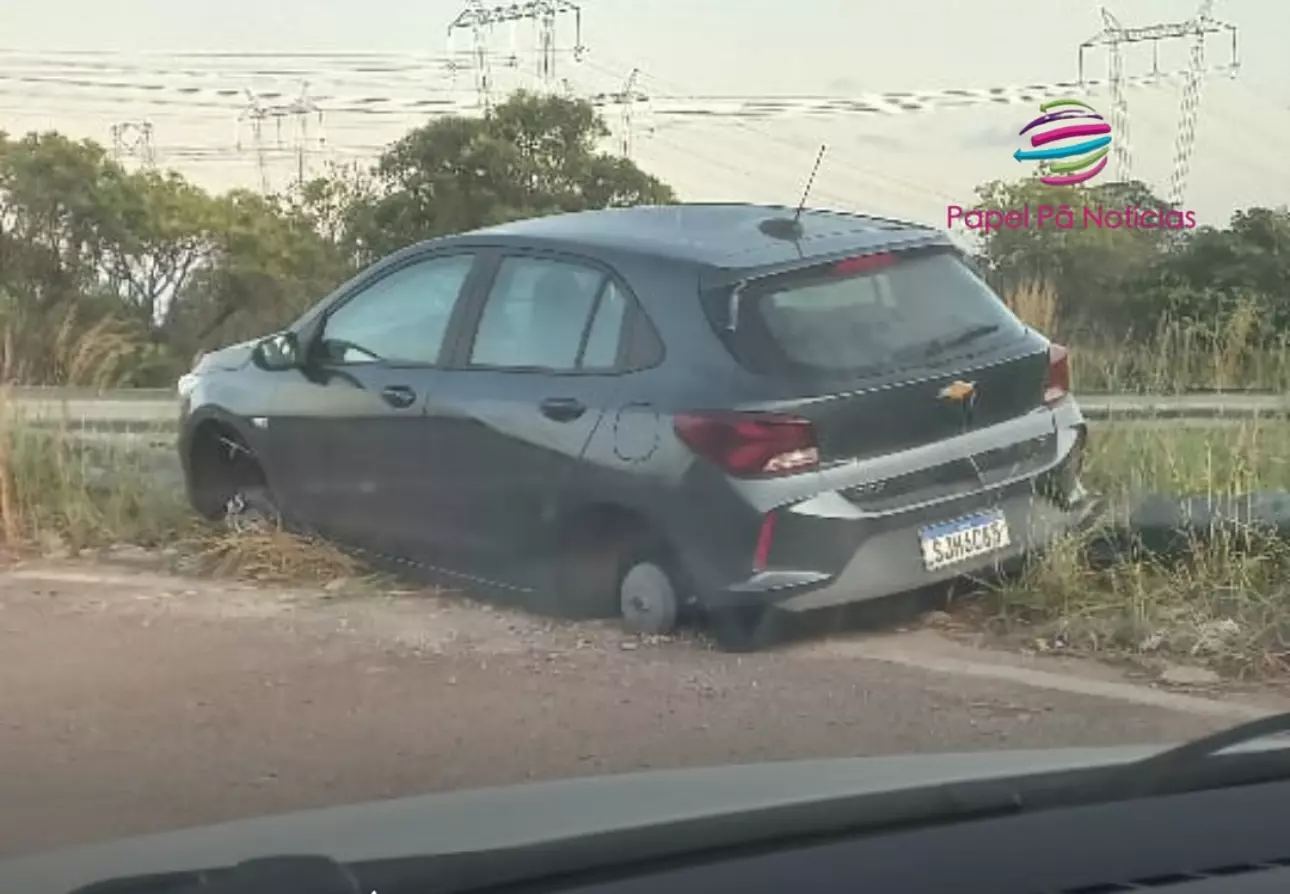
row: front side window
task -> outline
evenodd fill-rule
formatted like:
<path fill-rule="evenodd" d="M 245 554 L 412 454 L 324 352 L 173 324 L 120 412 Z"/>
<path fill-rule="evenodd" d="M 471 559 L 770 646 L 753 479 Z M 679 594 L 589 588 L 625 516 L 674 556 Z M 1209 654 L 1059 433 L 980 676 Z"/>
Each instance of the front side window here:
<path fill-rule="evenodd" d="M 474 255 L 464 254 L 420 261 L 391 273 L 364 289 L 329 316 L 324 326 L 320 347 L 322 358 L 327 362 L 339 364 L 373 363 L 382 362 L 432 364 L 438 362 L 452 313 L 474 263 Z"/>
<path fill-rule="evenodd" d="M 615 303 L 623 299 L 615 288 L 611 298 L 607 291 L 608 279 L 603 273 L 580 265 L 546 259 L 509 257 L 502 262 L 488 296 L 470 354 L 470 364 L 478 366 L 571 371 L 583 367 L 612 367 L 617 354 L 617 340 L 622 321 L 614 328 Z M 589 330 L 592 314 L 603 291 L 609 303 Z"/>

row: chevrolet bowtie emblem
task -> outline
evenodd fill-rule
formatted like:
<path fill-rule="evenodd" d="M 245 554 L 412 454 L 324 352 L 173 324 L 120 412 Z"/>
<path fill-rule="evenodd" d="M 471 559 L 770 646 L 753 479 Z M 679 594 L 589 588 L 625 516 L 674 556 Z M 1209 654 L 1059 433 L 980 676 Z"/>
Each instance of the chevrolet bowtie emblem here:
<path fill-rule="evenodd" d="M 976 389 L 975 383 L 960 380 L 951 383 L 940 390 L 937 396 L 941 399 L 961 403 L 967 401 L 975 395 Z"/>

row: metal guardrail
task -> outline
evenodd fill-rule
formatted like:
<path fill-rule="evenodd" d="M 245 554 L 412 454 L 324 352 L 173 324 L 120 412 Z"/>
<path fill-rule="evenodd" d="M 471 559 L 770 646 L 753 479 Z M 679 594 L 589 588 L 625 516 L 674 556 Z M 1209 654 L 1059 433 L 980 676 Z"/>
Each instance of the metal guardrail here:
<path fill-rule="evenodd" d="M 32 422 L 47 424 L 65 424 L 78 428 L 122 431 L 173 428 L 177 420 L 177 401 L 173 391 L 162 389 L 96 392 L 91 389 L 25 388 L 11 391 L 22 416 Z M 1077 394 L 1086 417 L 1098 420 L 1177 420 L 1196 423 L 1278 418 L 1290 419 L 1290 395 L 1242 392 L 1221 394 L 1147 395 Z"/>

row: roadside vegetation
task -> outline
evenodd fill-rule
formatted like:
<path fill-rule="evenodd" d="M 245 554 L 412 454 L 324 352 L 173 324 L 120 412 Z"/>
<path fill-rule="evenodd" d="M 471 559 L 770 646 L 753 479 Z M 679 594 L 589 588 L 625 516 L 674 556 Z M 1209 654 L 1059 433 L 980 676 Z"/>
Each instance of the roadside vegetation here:
<path fill-rule="evenodd" d="M 1248 522 L 1260 495 L 1290 494 L 1290 421 L 1251 419 L 1230 424 L 1194 425 L 1161 419 L 1129 424 L 1094 423 L 1085 483 L 1106 501 L 1110 531 L 1094 531 L 1044 557 L 1018 579 L 996 587 L 986 605 L 973 607 L 992 629 L 1042 652 L 1065 651 L 1127 658 L 1150 668 L 1176 662 L 1204 664 L 1228 676 L 1247 677 L 1290 673 L 1290 529 L 1290 498 L 1273 519 L 1283 530 Z M 1226 390 L 1280 382 L 1284 361 L 1280 348 L 1253 352 L 1243 334 L 1249 331 L 1251 310 L 1242 308 L 1220 327 L 1161 325 L 1156 341 L 1121 354 L 1089 352 L 1079 369 L 1108 391 L 1125 391 L 1125 368 L 1132 370 L 1130 381 L 1153 383 L 1144 393 L 1180 393 L 1200 378 Z M 1191 496 L 1199 505 L 1197 515 L 1185 521 L 1189 529 L 1166 554 L 1148 554 L 1128 526 L 1130 510 L 1151 495 Z M 1008 303 L 1030 324 L 1053 331 L 1055 298 L 1051 289 L 1033 286 L 1011 292 Z M 1088 379 L 1075 377 L 1077 393 Z"/>
<path fill-rule="evenodd" d="M 0 386 L 169 387 L 197 353 L 274 329 L 372 259 L 419 239 L 526 216 L 597 207 L 674 201 L 671 189 L 630 162 L 599 150 L 607 130 L 591 106 L 576 100 L 518 94 L 483 119 L 440 119 L 408 133 L 368 168 L 337 168 L 279 195 L 209 194 L 175 174 L 125 170 L 101 146 L 52 133 L 0 138 Z M 984 237 L 976 261 L 1024 320 L 1071 347 L 1076 390 L 1167 394 L 1196 390 L 1286 390 L 1290 385 L 1290 211 L 1255 208 L 1236 213 L 1228 227 L 1191 231 L 999 230 Z M 1126 555 L 1109 564 L 1089 561 L 1093 543 L 1071 543 L 973 606 L 987 630 L 1045 649 L 1208 664 L 1228 674 L 1253 675 L 1290 671 L 1290 549 L 1265 533 L 1227 524 L 1169 561 Z M 194 572 L 280 581 L 354 579 L 367 573 L 358 561 L 328 544 L 264 528 L 237 531 L 198 523 L 185 507 L 167 431 L 93 437 L 60 420 L 24 420 L 0 388 L 0 533 L 8 548 L 75 553 L 130 544 L 165 551 Z M 1145 493 L 1193 495 L 1217 501 L 1290 486 L 1290 423 L 1253 421 L 1221 427 L 1095 425 L 1087 475 L 1118 516 Z M 1061 204 L 1159 206 L 1142 184 L 1112 184 L 1055 197 L 1030 180 L 981 186 L 980 207 Z"/>

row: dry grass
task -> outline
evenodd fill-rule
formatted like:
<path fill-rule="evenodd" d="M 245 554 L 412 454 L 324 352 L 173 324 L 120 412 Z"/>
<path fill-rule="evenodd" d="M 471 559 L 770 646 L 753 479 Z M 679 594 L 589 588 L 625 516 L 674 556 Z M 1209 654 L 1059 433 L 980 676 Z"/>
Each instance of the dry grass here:
<path fill-rule="evenodd" d="M 234 531 L 207 531 L 185 544 L 199 572 L 212 577 L 229 577 L 268 583 L 304 583 L 325 584 L 369 578 L 370 574 L 358 560 L 328 542 L 295 534 L 276 528 L 261 527 Z"/>
<path fill-rule="evenodd" d="M 57 543 L 74 554 L 85 548 L 122 542 L 150 545 L 164 544 L 190 525 L 188 513 L 177 488 L 159 483 L 154 457 L 107 440 L 91 441 L 62 424 L 37 424 L 16 412 L 14 401 L 0 395 L 0 481 L 3 485 L 0 526 L 6 547 L 17 548 Z"/>
<path fill-rule="evenodd" d="M 1027 325 L 1043 333 L 1056 333 L 1058 329 L 1058 299 L 1056 290 L 1048 283 L 1041 281 L 1030 281 L 1005 294 L 1004 300 L 1013 313 Z"/>
<path fill-rule="evenodd" d="M 359 562 L 329 543 L 281 530 L 258 527 L 236 530 L 201 523 L 191 512 L 184 497 L 175 458 L 169 450 L 145 449 L 117 440 L 87 440 L 95 434 L 76 431 L 65 421 L 37 425 L 15 413 L 13 402 L 0 397 L 0 524 L 4 545 L 11 550 L 51 550 L 73 554 L 106 546 L 129 544 L 151 547 L 177 547 L 186 568 L 202 575 L 268 582 L 328 583 L 334 580 L 360 580 L 367 576 Z"/>
<path fill-rule="evenodd" d="M 1256 347 L 1251 336 L 1258 319 L 1255 309 L 1242 306 L 1220 323 L 1206 324 L 1162 320 L 1147 345 L 1113 344 L 1078 345 L 1072 356 L 1080 387 L 1087 391 L 1173 394 L 1198 389 L 1221 391 L 1264 390 L 1278 392 L 1290 391 L 1290 336 L 1281 335 Z"/>
<path fill-rule="evenodd" d="M 1184 561 L 1123 560 L 1108 568 L 1091 568 L 1079 543 L 1065 544 L 997 593 L 995 627 L 1037 641 L 1101 654 L 1205 661 L 1234 674 L 1284 673 L 1290 663 L 1290 546 L 1258 532 L 1228 528 L 1196 544 Z M 41 426 L 19 416 L 0 390 L 0 533 L 8 546 L 78 549 L 124 543 L 178 546 L 199 573 L 275 582 L 324 582 L 362 579 L 365 571 L 354 558 L 324 542 L 263 528 L 235 532 L 196 523 L 184 502 L 173 453 L 144 450 L 112 440 L 89 441 L 66 420 Z M 1290 490 L 1290 423 L 1252 422 L 1240 426 L 1189 428 L 1175 424 L 1094 426 L 1088 481 L 1116 507 L 1125 508 L 1142 492 L 1192 494 L 1218 498 L 1269 489 Z M 1201 379 L 1224 387 L 1254 378 L 1261 382 L 1290 383 L 1283 354 L 1246 348 L 1254 321 L 1237 315 L 1212 331 L 1163 323 L 1153 348 L 1114 356 L 1100 367 L 1097 352 L 1076 348 L 1082 391 L 1094 383 L 1140 382 L 1165 393 Z M 110 323 L 55 338 L 48 363 L 71 384 L 120 385 L 127 350 Z M 1007 299 L 1021 317 L 1043 332 L 1060 331 L 1052 290 L 1034 283 Z"/>
<path fill-rule="evenodd" d="M 1011 633 L 1022 632 L 1047 646 L 1136 658 L 1199 661 L 1238 677 L 1290 671 L 1290 546 L 1271 532 L 1228 523 L 1197 532 L 1184 556 L 1119 561 L 1106 568 L 1093 568 L 1085 559 L 1087 543 L 1069 542 L 1036 564 L 1021 579 L 999 588 L 997 625 Z M 1238 426 L 1196 428 L 1123 424 L 1094 430 L 1088 481 L 1109 500 L 1112 519 L 1121 519 L 1137 494 L 1152 493 L 1195 495 L 1212 505 L 1263 490 L 1290 490 L 1290 424 L 1252 422 Z"/>
<path fill-rule="evenodd" d="M 1283 392 L 1290 390 L 1290 333 L 1269 340 L 1258 331 L 1260 310 L 1251 303 L 1237 306 L 1224 320 L 1201 323 L 1162 318 L 1148 339 L 1110 343 L 1073 339 L 1071 360 L 1073 378 L 1079 391 L 1107 393 L 1179 394 L 1191 390 L 1237 391 L 1260 390 Z M 1045 282 L 1030 282 L 1005 294 L 1005 303 L 1030 327 L 1063 341 L 1056 290 Z"/>
<path fill-rule="evenodd" d="M 109 315 L 87 321 L 83 310 L 73 305 L 44 319 L 33 319 L 13 300 L 0 300 L 0 382 L 54 382 L 64 385 L 104 389 L 132 385 L 138 374 L 156 359 L 159 349 L 150 343 L 145 330 L 136 322 Z"/>
<path fill-rule="evenodd" d="M 91 548 L 123 544 L 147 546 L 178 545 L 191 561 L 186 566 L 211 574 L 270 581 L 328 581 L 361 577 L 358 563 L 329 544 L 277 530 L 232 531 L 200 524 L 186 503 L 173 450 L 142 449 L 119 436 L 85 430 L 66 418 L 27 419 L 4 387 L 0 386 L 0 545 L 12 551 L 53 550 L 75 554 Z M 140 344 L 130 328 L 110 318 L 82 328 L 69 312 L 48 340 L 41 369 L 67 384 L 106 388 L 127 385 L 140 356 Z M 10 381 L 27 360 L 13 350 L 12 329 L 6 329 L 1 367 Z M 173 439 L 166 432 L 136 432 L 164 443 Z"/>
<path fill-rule="evenodd" d="M 1183 556 L 1124 558 L 1109 565 L 1089 562 L 1090 549 L 1106 532 L 1092 532 L 1086 540 L 1064 543 L 1014 581 L 996 589 L 994 627 L 1010 635 L 1022 634 L 1042 649 L 1068 649 L 1153 663 L 1182 660 L 1207 664 L 1230 675 L 1253 676 L 1290 672 L 1290 542 L 1274 533 L 1226 522 L 1196 532 Z M 1145 423 L 1094 424 L 1087 475 L 1089 485 L 1107 501 L 1110 522 L 1125 527 L 1129 510 L 1146 493 L 1197 497 L 1210 507 L 1243 503 L 1242 497 L 1261 492 L 1290 492 L 1290 422 L 1253 420 L 1236 426 L 1193 427 L 1163 420 Z M 1212 325 L 1163 319 L 1146 344 L 1073 345 L 1073 375 L 1077 392 L 1125 392 L 1176 394 L 1192 389 L 1290 391 L 1290 335 L 1269 344 L 1259 339 L 1257 311 L 1247 304 Z M 1055 291 L 1045 283 L 1030 283 L 1012 292 L 1004 300 L 1023 321 L 1040 331 L 1062 339 Z M 1290 499 L 1283 524 L 1290 530 Z"/>

